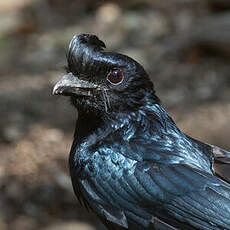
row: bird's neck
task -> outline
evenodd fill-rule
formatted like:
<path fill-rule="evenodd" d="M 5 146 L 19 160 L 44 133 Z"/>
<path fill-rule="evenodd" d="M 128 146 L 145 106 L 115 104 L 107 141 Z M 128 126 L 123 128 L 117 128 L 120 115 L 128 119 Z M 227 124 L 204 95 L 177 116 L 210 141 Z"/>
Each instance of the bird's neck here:
<path fill-rule="evenodd" d="M 159 128 L 159 126 L 167 132 L 168 131 L 173 132 L 171 131 L 179 132 L 181 132 L 180 131 L 173 120 L 161 105 L 157 103 L 158 104 L 148 104 L 140 109 L 139 113 L 143 114 L 143 119 L 147 120 L 151 125 Z"/>
<path fill-rule="evenodd" d="M 142 130 L 147 132 L 151 131 L 151 132 L 155 131 L 156 133 L 152 135 L 159 135 L 158 131 L 164 131 L 164 133 L 171 132 L 180 132 L 176 125 L 171 118 L 163 108 L 160 104 L 152 104 L 152 105 L 140 107 L 137 111 L 122 112 L 116 113 L 111 113 L 104 117 L 102 117 L 93 113 L 87 113 L 83 111 L 78 111 L 78 117 L 74 137 L 79 143 L 92 134 L 96 134 L 102 130 L 106 130 L 106 134 L 114 132 L 120 129 L 126 129 L 125 127 L 132 129 L 137 126 L 142 128 Z"/>
<path fill-rule="evenodd" d="M 80 141 L 94 132 L 102 125 L 103 121 L 100 116 L 98 116 L 92 113 L 87 113 L 83 111 L 78 111 L 78 117 L 75 130 L 74 137 L 76 140 Z"/>
<path fill-rule="evenodd" d="M 114 113 L 109 116 L 111 120 L 109 122 L 112 124 L 114 120 L 115 125 L 121 123 L 121 126 L 128 125 L 130 128 L 133 125 L 143 126 L 147 126 L 148 128 L 149 129 L 158 130 L 156 129 L 163 130 L 166 132 L 172 130 L 176 132 L 180 132 L 173 120 L 159 103 L 154 103 L 156 104 L 146 104 L 145 106 L 139 107 L 139 109 L 135 111 Z M 119 125 L 118 125 L 114 127 L 119 127 Z"/>

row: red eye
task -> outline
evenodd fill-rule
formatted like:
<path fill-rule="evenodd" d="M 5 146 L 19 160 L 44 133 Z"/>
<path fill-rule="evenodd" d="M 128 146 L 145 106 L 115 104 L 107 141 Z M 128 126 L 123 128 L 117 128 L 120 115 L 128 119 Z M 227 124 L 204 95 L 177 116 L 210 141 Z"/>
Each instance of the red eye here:
<path fill-rule="evenodd" d="M 117 84 L 121 83 L 121 82 L 123 79 L 123 75 L 121 70 L 117 69 L 112 71 L 111 71 L 108 76 L 107 78 L 109 82 L 113 84 Z"/>

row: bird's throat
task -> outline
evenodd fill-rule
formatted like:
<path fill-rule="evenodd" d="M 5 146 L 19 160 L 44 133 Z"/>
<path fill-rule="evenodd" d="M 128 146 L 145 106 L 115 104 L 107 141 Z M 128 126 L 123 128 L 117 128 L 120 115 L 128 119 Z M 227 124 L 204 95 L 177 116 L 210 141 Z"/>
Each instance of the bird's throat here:
<path fill-rule="evenodd" d="M 101 118 L 93 113 L 89 113 L 82 111 L 78 111 L 78 118 L 76 124 L 75 132 L 74 136 L 78 141 L 79 142 L 91 134 L 101 126 L 103 121 Z"/>

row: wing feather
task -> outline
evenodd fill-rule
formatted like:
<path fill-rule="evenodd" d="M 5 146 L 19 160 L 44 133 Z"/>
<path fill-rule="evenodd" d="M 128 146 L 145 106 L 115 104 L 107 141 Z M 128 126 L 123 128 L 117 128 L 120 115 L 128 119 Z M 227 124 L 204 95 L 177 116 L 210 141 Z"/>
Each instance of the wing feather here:
<path fill-rule="evenodd" d="M 184 165 L 174 164 L 176 165 L 162 166 L 161 165 L 160 170 L 156 170 L 153 174 L 153 170 L 148 172 L 151 176 L 154 182 L 156 182 L 160 186 L 163 193 L 166 194 L 163 204 L 163 209 L 168 215 L 170 224 L 170 217 L 177 219 L 179 225 L 180 222 L 188 223 L 195 228 L 204 229 L 230 229 L 230 185 L 226 183 L 217 177 L 194 168 Z M 157 215 L 164 217 L 165 213 L 159 213 Z"/>
<path fill-rule="evenodd" d="M 216 146 L 212 145 L 210 145 L 212 148 L 214 158 L 214 162 L 213 163 L 212 168 L 215 174 L 219 176 L 226 181 L 230 183 L 230 152 L 227 151 Z"/>

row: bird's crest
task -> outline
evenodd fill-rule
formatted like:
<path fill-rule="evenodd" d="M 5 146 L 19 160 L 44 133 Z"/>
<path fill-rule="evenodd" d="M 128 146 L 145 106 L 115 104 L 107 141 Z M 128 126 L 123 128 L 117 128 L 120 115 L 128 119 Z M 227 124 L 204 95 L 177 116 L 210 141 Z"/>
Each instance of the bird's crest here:
<path fill-rule="evenodd" d="M 96 35 L 84 34 L 80 34 L 82 35 L 75 35 L 72 39 L 69 46 L 69 52 L 70 52 L 77 47 L 84 47 L 91 48 L 96 51 L 100 51 L 106 48 L 105 43 L 99 39 Z"/>
<path fill-rule="evenodd" d="M 96 48 L 100 50 L 104 50 L 102 49 L 106 48 L 105 43 L 99 39 L 96 35 L 84 34 L 81 35 L 77 37 L 79 37 L 79 42 L 81 42 L 83 44 L 87 44 L 89 46 L 94 46 L 92 47 Z"/>
<path fill-rule="evenodd" d="M 68 52 L 67 57 L 69 69 L 73 72 L 86 71 L 85 68 L 88 65 L 92 65 L 95 54 L 96 51 L 96 53 L 101 51 L 106 47 L 103 41 L 102 41 L 95 35 L 86 34 L 83 34 L 79 35 L 75 35 L 72 39 L 70 43 Z"/>

